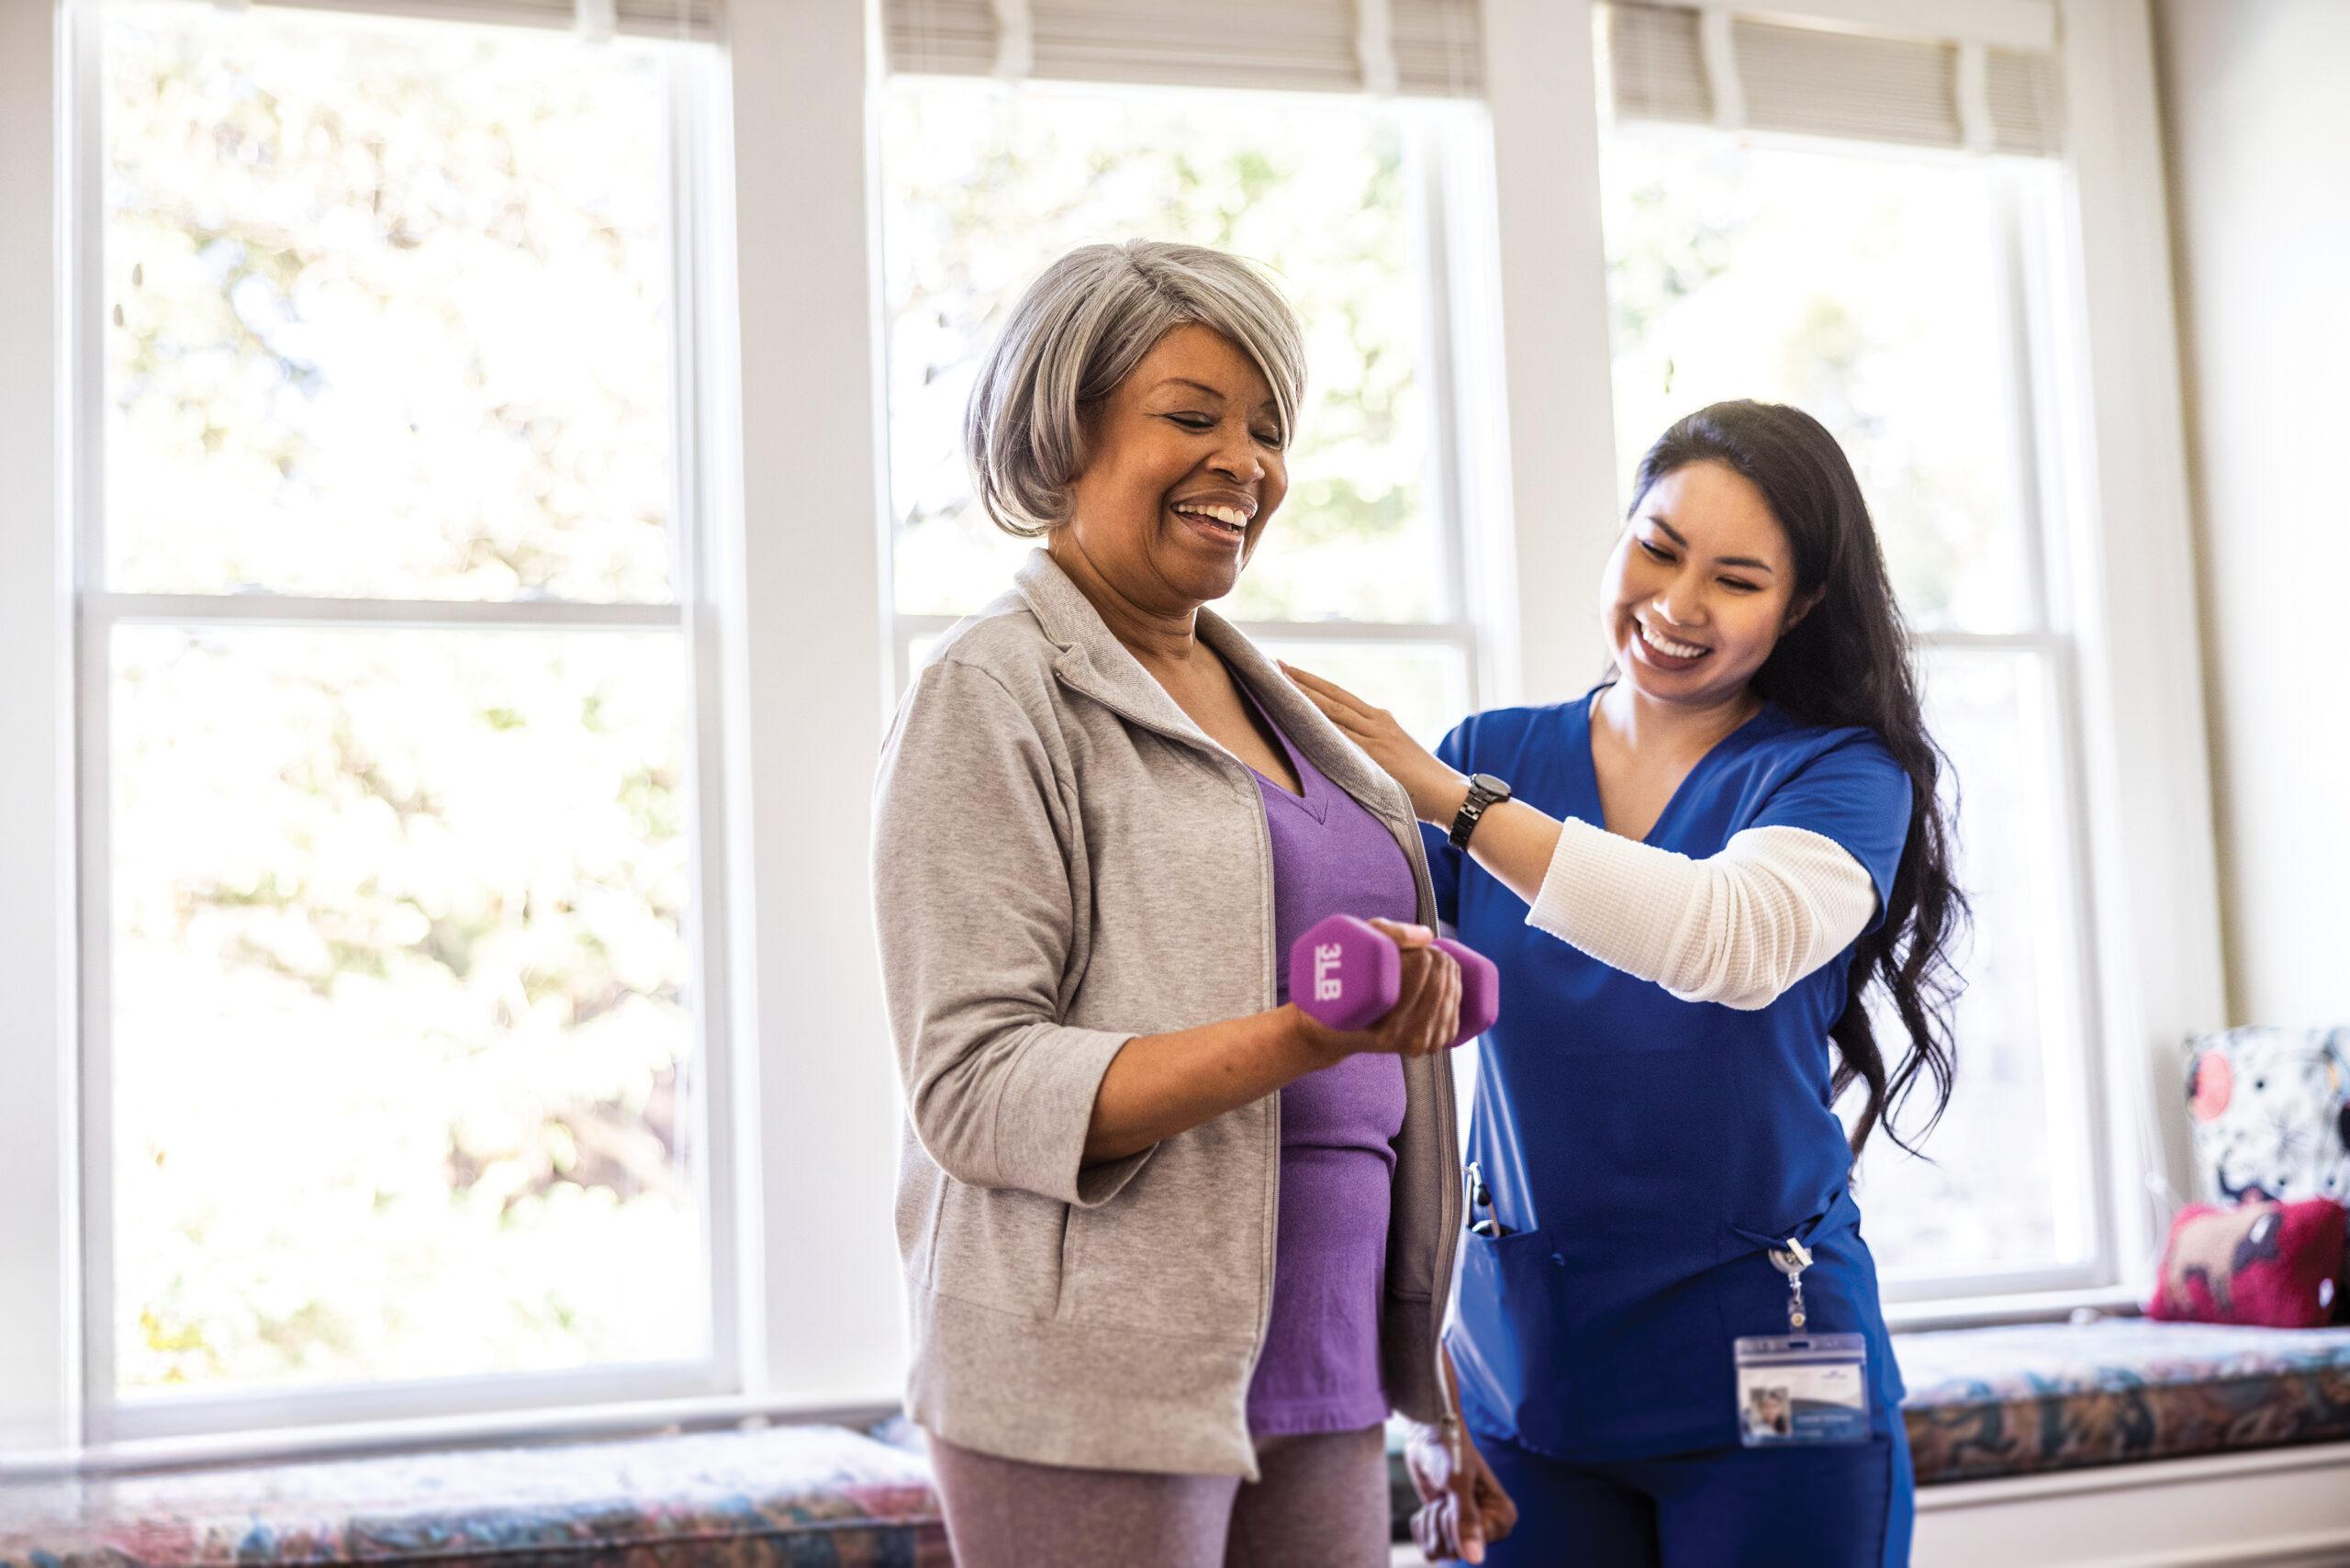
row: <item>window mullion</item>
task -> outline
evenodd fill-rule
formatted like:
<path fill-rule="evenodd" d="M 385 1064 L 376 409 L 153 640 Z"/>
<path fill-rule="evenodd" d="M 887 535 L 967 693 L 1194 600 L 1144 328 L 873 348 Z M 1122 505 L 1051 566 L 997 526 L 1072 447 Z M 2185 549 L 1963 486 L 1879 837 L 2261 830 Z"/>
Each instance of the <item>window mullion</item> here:
<path fill-rule="evenodd" d="M 2020 523 L 2031 625 L 2040 629 L 2053 626 L 2047 528 L 2044 510 L 2046 457 L 2042 449 L 2041 388 L 2033 349 L 2037 316 L 2021 208 L 2022 198 L 2016 181 L 1995 174 L 1989 176 L 1996 230 L 1996 263 L 1993 284 L 2008 330 L 2000 356 L 2002 378 L 2009 401 L 2013 443 L 2008 489 Z"/>
<path fill-rule="evenodd" d="M 1438 155 L 1435 128 L 1423 117 L 1415 117 L 1405 125 L 1405 166 L 1409 173 L 1410 232 L 1420 286 L 1421 362 L 1426 368 L 1426 397 L 1431 421 L 1426 483 L 1429 513 L 1437 523 L 1441 579 L 1438 608 L 1446 620 L 1465 623 L 1469 618 L 1468 566 L 1460 468 L 1460 414 L 1449 305 L 1452 288 L 1442 160 Z"/>
<path fill-rule="evenodd" d="M 713 1387 L 740 1391 L 744 1344 L 740 1196 L 748 1179 L 733 1120 L 719 1109 L 736 1103 L 739 1078 L 729 935 L 733 928 L 727 871 L 733 858 L 728 799 L 718 564 L 713 557 L 709 476 L 714 467 L 711 424 L 722 403 L 711 384 L 712 334 L 705 267 L 713 241 L 710 151 L 715 66 L 699 51 L 677 51 L 665 62 L 668 111 L 667 203 L 671 240 L 671 342 L 673 346 L 674 581 L 682 610 L 688 695 L 686 790 L 690 844 L 685 917 L 688 970 L 699 987 L 689 1016 L 693 1036 L 692 1118 L 682 1137 L 708 1271 L 707 1327 Z"/>

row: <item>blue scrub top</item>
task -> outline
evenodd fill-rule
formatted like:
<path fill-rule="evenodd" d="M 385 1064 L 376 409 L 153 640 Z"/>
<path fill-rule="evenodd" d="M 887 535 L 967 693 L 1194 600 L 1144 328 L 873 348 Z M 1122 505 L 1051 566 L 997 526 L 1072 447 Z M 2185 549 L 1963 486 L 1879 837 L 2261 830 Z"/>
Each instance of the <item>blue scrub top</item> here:
<path fill-rule="evenodd" d="M 1490 1212 L 1511 1235 L 1465 1238 L 1450 1345 L 1471 1428 L 1565 1460 L 1597 1461 L 1687 1452 L 1737 1443 L 1732 1340 L 1787 1333 L 1787 1287 L 1765 1252 L 1792 1235 L 1816 1256 L 1803 1281 L 1810 1332 L 1866 1335 L 1876 1431 L 1902 1395 L 1849 1182 L 1850 1151 L 1830 1100 L 1831 1026 L 1845 1007 L 1850 947 L 1759 1011 L 1688 1002 L 1591 958 L 1527 923 L 1527 903 L 1431 829 L 1424 829 L 1440 916 L 1500 969 L 1501 1020 L 1483 1039 L 1469 1150 L 1492 1197 Z M 1881 919 L 1909 825 L 1908 778 L 1872 731 L 1808 726 L 1769 702 L 1690 770 L 1644 842 L 1698 859 L 1713 856 L 1743 828 L 1785 824 L 1820 834 L 1846 848 L 1875 881 Z M 1555 817 L 1604 822 L 1590 739 L 1592 695 L 1570 703 L 1475 714 L 1449 735 L 1438 753 L 1454 767 L 1508 779 L 1516 797 Z"/>

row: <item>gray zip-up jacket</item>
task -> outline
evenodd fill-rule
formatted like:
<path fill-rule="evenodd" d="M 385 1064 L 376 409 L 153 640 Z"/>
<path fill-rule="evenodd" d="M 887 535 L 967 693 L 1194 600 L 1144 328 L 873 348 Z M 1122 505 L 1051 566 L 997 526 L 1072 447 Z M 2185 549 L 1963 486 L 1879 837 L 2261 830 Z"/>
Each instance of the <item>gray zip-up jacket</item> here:
<path fill-rule="evenodd" d="M 903 700 L 882 756 L 876 797 L 875 875 L 883 979 L 908 1110 L 896 1211 L 913 1339 L 907 1410 L 924 1428 L 968 1449 L 1035 1462 L 1151 1472 L 1257 1475 L 1244 1404 L 1270 1315 L 1278 1195 L 1280 1095 L 1270 1095 L 1117 1162 L 1080 1164 L 1100 1079 L 1126 1040 L 1259 1013 L 1277 1000 L 1272 865 L 1260 796 L 1249 769 L 1200 730 L 1113 636 L 1076 585 L 1039 550 L 1002 599 L 951 633 Z M 1442 1416 L 1438 1344 L 1460 1226 L 1460 1167 L 1449 1064 L 1442 1055 L 1404 1060 L 1408 1106 L 1397 1148 L 1381 1331 L 1383 1383 L 1393 1408 L 1420 1420 Z M 1197 628 L 1302 753 L 1388 825 L 1414 867 L 1421 921 L 1437 919 L 1420 839 L 1406 797 L 1228 623 L 1203 610 Z"/>

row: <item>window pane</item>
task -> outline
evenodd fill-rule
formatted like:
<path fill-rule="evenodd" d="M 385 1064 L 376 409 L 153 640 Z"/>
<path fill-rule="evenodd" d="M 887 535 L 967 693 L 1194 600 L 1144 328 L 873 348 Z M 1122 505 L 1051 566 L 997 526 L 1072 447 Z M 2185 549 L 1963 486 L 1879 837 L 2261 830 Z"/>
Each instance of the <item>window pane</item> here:
<path fill-rule="evenodd" d="M 2034 619 L 2020 512 L 2026 465 L 2018 444 L 2023 404 L 2009 365 L 2020 326 L 2004 288 L 2002 190 L 2055 177 L 2042 166 L 1741 145 L 1725 138 L 1617 130 L 1606 137 L 1602 159 L 1620 474 L 1627 487 L 1641 453 L 1677 418 L 1718 399 L 1747 398 L 1796 404 L 1836 434 L 1852 461 L 1881 534 L 1902 606 L 1916 625 L 1986 632 L 2026 630 Z"/>
<path fill-rule="evenodd" d="M 123 630 L 113 646 L 112 989 L 117 1354 L 125 1390 L 222 1390 L 666 1361 L 703 1354 L 708 1297 L 699 1209 L 680 1152 L 695 1094 L 684 908 L 688 897 L 683 646 L 675 633 Z"/>
<path fill-rule="evenodd" d="M 368 20 L 166 2 L 106 6 L 104 50 L 106 585 L 130 591 L 210 592 L 253 588 L 309 595 L 637 600 L 672 598 L 668 536 L 673 450 L 664 82 L 656 51 L 616 43 L 587 48 L 564 32 Z"/>
<path fill-rule="evenodd" d="M 1056 91 L 901 79 L 882 95 L 882 135 L 896 607 L 903 613 L 964 614 L 1002 589 L 1027 544 L 1000 534 L 971 502 L 959 425 L 978 358 L 1019 293 L 1046 264 L 1079 243 L 1147 237 L 1217 245 L 1274 266 L 1304 322 L 1309 339 L 1309 401 L 1290 465 L 1291 490 L 1225 611 L 1241 619 L 1425 620 L 1445 614 L 1438 528 L 1425 479 L 1431 416 L 1421 349 L 1424 287 L 1415 262 L 1411 117 L 1425 111 L 1238 94 Z"/>
<path fill-rule="evenodd" d="M 1881 1134 L 1872 1141 L 1861 1172 L 1870 1238 L 1888 1277 L 2074 1263 L 2091 1253 L 2085 1099 L 2076 1074 L 2085 1047 L 2073 902 L 2072 848 L 2054 804 L 2063 799 L 2058 720 L 2047 667 L 2037 655 L 1941 652 L 1927 663 L 1928 722 L 1950 755 L 1960 792 L 1960 878 L 1974 904 L 1974 930 L 1959 961 L 1969 986 L 1958 1008 L 1955 1092 L 1946 1116 L 1923 1147 L 1932 1161 L 1908 1157 Z M 1907 1045 L 1897 1020 L 1879 1007 L 1874 1026 L 1889 1067 Z M 1930 1103 L 1929 1084 L 1915 1103 L 1919 1115 Z"/>

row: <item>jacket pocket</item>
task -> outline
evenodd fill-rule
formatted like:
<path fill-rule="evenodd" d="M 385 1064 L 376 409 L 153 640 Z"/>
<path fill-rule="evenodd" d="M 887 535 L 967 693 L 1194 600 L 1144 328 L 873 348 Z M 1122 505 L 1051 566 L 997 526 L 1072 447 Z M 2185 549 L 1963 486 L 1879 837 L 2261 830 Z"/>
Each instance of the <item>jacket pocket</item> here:
<path fill-rule="evenodd" d="M 1064 1292 L 1061 1263 L 1069 1205 L 1057 1199 L 1018 1190 L 980 1188 L 946 1180 L 936 1217 L 933 1290 L 1015 1316 L 1042 1320 L 1055 1316 Z"/>
<path fill-rule="evenodd" d="M 1086 1211 L 1072 1204 L 1064 1204 L 1060 1244 L 1058 1260 L 1058 1288 L 1055 1314 L 1056 1319 L 1066 1320 L 1075 1316 L 1078 1241 Z"/>

